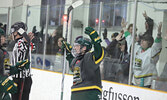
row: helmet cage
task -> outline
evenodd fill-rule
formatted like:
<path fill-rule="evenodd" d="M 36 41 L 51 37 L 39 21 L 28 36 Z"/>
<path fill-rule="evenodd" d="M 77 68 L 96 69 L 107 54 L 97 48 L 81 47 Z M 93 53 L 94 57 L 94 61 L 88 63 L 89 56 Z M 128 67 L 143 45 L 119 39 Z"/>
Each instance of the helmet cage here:
<path fill-rule="evenodd" d="M 91 50 L 92 47 L 91 40 L 82 36 L 79 36 L 79 38 L 78 36 L 74 42 L 80 44 L 81 46 L 82 49 L 84 45 L 85 47 L 86 45 L 86 52 L 90 50 Z"/>

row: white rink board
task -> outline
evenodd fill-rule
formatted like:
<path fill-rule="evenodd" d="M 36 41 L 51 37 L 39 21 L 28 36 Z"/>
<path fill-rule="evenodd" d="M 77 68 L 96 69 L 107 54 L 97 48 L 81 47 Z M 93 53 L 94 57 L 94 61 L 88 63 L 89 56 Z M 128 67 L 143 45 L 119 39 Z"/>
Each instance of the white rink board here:
<path fill-rule="evenodd" d="M 33 77 L 32 75 L 33 82 L 31 91 L 30 96 L 30 100 L 60 100 L 61 94 L 61 87 L 62 75 L 61 73 L 57 73 L 40 70 L 36 69 L 32 69 L 32 71 Z M 130 86 L 112 82 L 104 81 L 102 82 L 103 88 L 103 100 L 167 100 L 167 92 L 163 92 L 153 91 L 149 89 L 137 88 L 133 86 Z M 64 95 L 63 100 L 70 100 L 71 93 L 70 89 L 72 84 L 72 77 L 71 75 L 67 75 L 65 76 Z"/>
<path fill-rule="evenodd" d="M 41 70 L 36 69 L 32 69 L 32 71 L 33 77 L 32 75 L 33 82 L 30 95 L 30 100 L 60 100 L 61 96 L 61 89 L 62 75 L 61 73 L 57 73 Z M 70 93 L 72 82 L 72 76 L 68 75 L 65 76 L 65 82 L 63 83 L 67 83 L 64 86 L 64 99 L 62 100 L 70 100 L 71 93 Z"/>
<path fill-rule="evenodd" d="M 167 100 L 167 92 L 160 92 L 155 90 L 149 89 L 144 88 L 146 89 L 144 89 L 139 87 L 131 86 L 130 86 L 123 84 L 111 82 L 103 81 L 103 100 Z"/>

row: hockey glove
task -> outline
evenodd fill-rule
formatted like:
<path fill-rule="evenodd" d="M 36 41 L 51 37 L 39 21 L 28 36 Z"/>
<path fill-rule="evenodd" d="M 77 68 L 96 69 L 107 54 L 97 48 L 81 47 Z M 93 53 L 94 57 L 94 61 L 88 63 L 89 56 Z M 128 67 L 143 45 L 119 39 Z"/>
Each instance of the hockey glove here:
<path fill-rule="evenodd" d="M 11 94 L 17 93 L 17 84 L 13 82 L 15 81 L 11 80 L 7 77 L 1 77 L 0 84 L 0 92 L 5 93 L 13 93 Z"/>
<path fill-rule="evenodd" d="M 90 27 L 86 27 L 85 30 L 85 34 L 89 35 L 91 39 L 93 44 L 102 42 L 101 39 L 97 33 L 94 29 Z"/>
<path fill-rule="evenodd" d="M 17 70 L 21 70 L 20 71 L 24 69 L 24 68 L 27 69 L 29 68 L 30 63 L 28 59 L 22 61 L 20 61 L 16 63 L 15 67 L 19 69 Z"/>
<path fill-rule="evenodd" d="M 12 75 L 16 74 L 23 70 L 24 69 L 28 69 L 30 64 L 30 61 L 29 63 L 28 59 L 25 60 L 17 62 L 15 66 L 12 66 L 8 64 L 9 65 L 4 67 L 7 67 L 4 69 L 10 70 L 10 73 L 8 74 Z"/>
<path fill-rule="evenodd" d="M 66 42 L 66 41 L 63 40 L 61 41 L 62 43 L 61 49 L 63 53 L 65 48 L 66 50 L 67 55 L 69 53 L 71 53 L 72 47 L 71 45 Z"/>
<path fill-rule="evenodd" d="M 74 58 L 72 54 L 71 55 L 72 46 L 65 41 L 63 40 L 60 42 L 62 42 L 62 46 L 61 49 L 63 53 L 65 48 L 66 50 L 66 58 L 69 62 L 69 64 L 70 64 L 73 58 Z"/>
<path fill-rule="evenodd" d="M 67 53 L 66 55 L 66 59 L 69 61 L 69 65 L 70 65 L 74 57 L 73 56 L 71 53 Z"/>

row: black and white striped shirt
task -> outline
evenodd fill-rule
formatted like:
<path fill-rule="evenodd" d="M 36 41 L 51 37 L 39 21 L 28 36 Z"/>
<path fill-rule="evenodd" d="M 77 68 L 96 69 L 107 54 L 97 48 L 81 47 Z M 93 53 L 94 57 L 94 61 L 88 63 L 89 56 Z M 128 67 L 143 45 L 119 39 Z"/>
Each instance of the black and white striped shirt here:
<path fill-rule="evenodd" d="M 24 38 L 21 38 L 17 40 L 13 49 L 12 56 L 12 65 L 14 65 L 19 61 L 27 59 L 29 59 L 30 62 L 31 50 L 29 44 L 26 43 L 23 39 Z M 13 78 L 22 78 L 29 77 L 31 74 L 31 67 L 30 65 L 29 69 L 26 69 L 17 74 L 13 75 Z"/>

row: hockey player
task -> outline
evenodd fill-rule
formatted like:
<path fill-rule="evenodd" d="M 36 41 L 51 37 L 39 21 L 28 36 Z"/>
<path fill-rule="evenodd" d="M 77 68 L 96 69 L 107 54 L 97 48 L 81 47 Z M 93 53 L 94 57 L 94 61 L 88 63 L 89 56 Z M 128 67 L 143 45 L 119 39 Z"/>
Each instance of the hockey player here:
<path fill-rule="evenodd" d="M 14 80 L 10 80 L 8 76 L 17 73 L 23 69 L 25 68 L 23 67 L 28 67 L 27 63 L 28 64 L 29 64 L 28 60 L 16 63 L 16 65 L 15 66 L 11 66 L 8 61 L 9 60 L 8 56 L 9 57 L 8 53 L 5 49 L 4 47 L 5 45 L 6 37 L 5 39 L 5 34 L 4 30 L 0 28 L 0 100 L 10 100 L 9 94 L 7 93 L 16 93 L 17 91 L 17 84 L 12 81 Z M 6 73 L 6 70 L 8 70 L 8 73 Z"/>
<path fill-rule="evenodd" d="M 31 60 L 30 61 L 31 56 L 30 58 L 31 53 L 30 42 L 31 38 L 29 38 L 26 32 L 27 30 L 27 25 L 22 22 L 18 22 L 14 23 L 11 27 L 11 34 L 12 34 L 15 41 L 15 45 L 13 49 L 12 60 L 12 64 L 15 65 L 16 63 L 17 62 L 22 60 L 29 59 L 30 62 Z M 31 72 L 31 68 L 30 65 L 28 69 L 24 69 L 24 70 L 17 74 L 13 75 L 13 79 L 18 85 L 18 89 L 17 93 L 12 95 L 12 100 L 29 100 L 29 95 L 31 88 L 32 83 Z"/>
<path fill-rule="evenodd" d="M 11 99 L 8 93 L 12 93 L 12 94 L 17 92 L 17 84 L 12 81 L 14 80 L 10 80 L 7 76 L 1 75 L 0 76 L 0 100 L 11 100 Z M 0 67 L 2 67 L 1 65 Z"/>
<path fill-rule="evenodd" d="M 97 33 L 93 28 L 89 27 L 85 28 L 85 34 L 89 35 L 90 39 L 91 37 L 91 42 L 89 39 L 82 36 L 77 37 L 74 43 L 73 47 L 67 45 L 67 43 L 63 41 L 64 46 L 65 45 L 67 53 L 66 52 L 67 56 L 66 57 L 70 64 L 70 67 L 73 73 L 73 85 L 71 89 L 72 93 L 71 96 L 71 100 L 100 100 L 101 96 L 102 89 L 100 71 L 99 64 L 103 59 L 104 55 L 104 51 L 101 46 L 101 40 Z M 88 52 L 90 51 L 92 47 L 92 42 L 94 46 L 94 51 L 92 52 Z"/>
<path fill-rule="evenodd" d="M 9 89 L 9 86 L 13 85 L 13 90 L 17 89 L 16 88 L 16 87 L 13 83 L 13 81 L 9 83 L 11 83 L 10 85 L 2 85 L 2 84 L 7 78 L 7 74 L 5 77 L 4 70 L 4 63 L 5 59 L 3 58 L 5 58 L 5 54 L 8 54 L 4 52 L 6 52 L 4 48 L 3 49 L 5 42 L 5 38 L 6 40 L 5 35 L 5 31 L 4 30 L 0 28 L 0 85 L 1 83 L 0 88 L 0 100 L 3 98 L 7 100 L 11 100 L 10 99 L 9 95 L 7 95 L 3 96 L 6 91 L 7 93 L 7 88 L 8 90 L 9 91 L 8 87 Z M 13 93 L 15 92 L 11 92 L 9 93 Z M 8 83 L 4 83 L 7 84 L 8 84 Z"/>
<path fill-rule="evenodd" d="M 3 48 L 6 40 L 5 35 L 5 31 L 4 30 L 0 28 L 0 51 L 1 49 L 0 54 L 0 66 L 3 66 L 4 64 L 4 54 L 5 54 L 7 53 L 3 51 L 7 51 Z"/>
<path fill-rule="evenodd" d="M 139 46 L 135 45 L 135 50 L 134 48 L 135 56 L 134 54 L 135 60 L 134 58 L 133 72 L 133 76 L 132 83 L 137 86 L 146 87 L 150 88 L 152 83 L 153 78 L 156 78 L 157 76 L 156 64 L 159 59 L 159 53 L 160 53 L 162 48 L 162 44 L 161 31 L 162 24 L 161 22 L 158 28 L 158 33 L 156 38 L 154 42 L 154 40 L 152 36 L 148 35 L 146 35 L 141 38 L 141 42 Z"/>
<path fill-rule="evenodd" d="M 14 81 L 9 78 L 9 76 L 7 76 L 9 75 L 17 74 L 24 69 L 28 69 L 29 67 L 29 63 L 28 59 L 24 60 L 16 63 L 16 65 L 14 66 L 9 65 L 7 66 L 9 67 L 5 68 L 9 70 L 9 72 L 6 76 L 4 73 L 4 68 L 5 70 L 4 66 L 0 66 L 0 100 L 11 100 L 10 96 L 9 95 L 10 92 L 12 94 L 17 93 L 17 85 Z M 3 55 L 4 54 L 0 55 L 3 56 Z M 0 52 L 1 54 L 1 49 Z"/>

